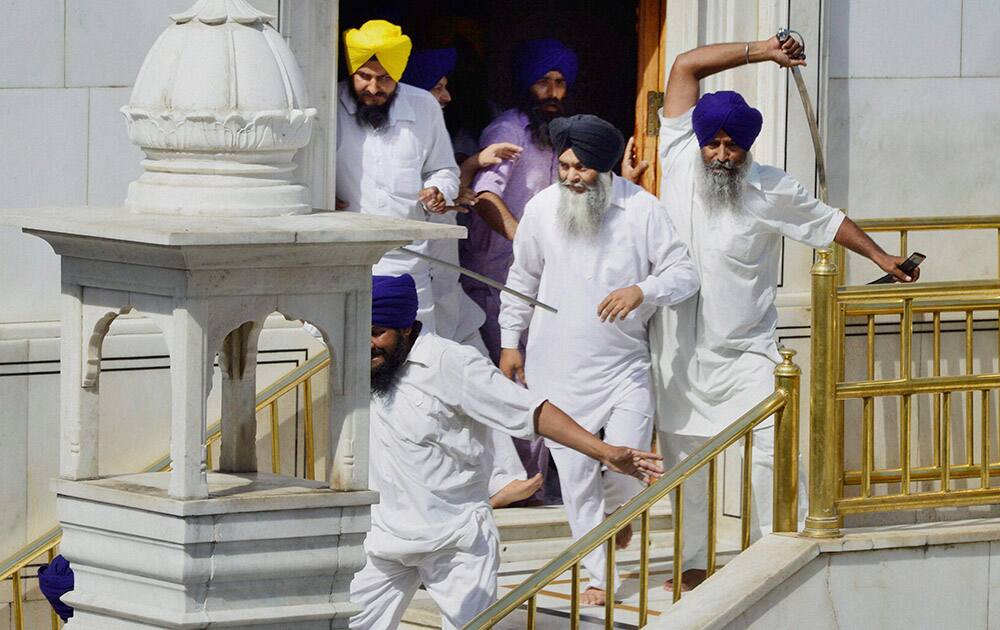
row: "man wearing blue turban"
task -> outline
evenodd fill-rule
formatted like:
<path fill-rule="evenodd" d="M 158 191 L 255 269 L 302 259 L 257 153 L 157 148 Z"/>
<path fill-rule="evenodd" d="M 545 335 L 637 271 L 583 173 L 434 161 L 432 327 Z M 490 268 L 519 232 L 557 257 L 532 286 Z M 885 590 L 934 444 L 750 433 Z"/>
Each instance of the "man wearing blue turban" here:
<path fill-rule="evenodd" d="M 396 629 L 404 611 L 421 583 L 441 610 L 443 629 L 463 627 L 495 600 L 499 562 L 499 537 L 488 501 L 489 463 L 484 457 L 491 429 L 526 438 L 539 434 L 595 459 L 612 471 L 645 480 L 662 472 L 655 454 L 605 443 L 575 422 L 537 390 L 530 391 L 508 380 L 485 356 L 473 348 L 430 334 L 421 334 L 416 287 L 412 276 L 374 276 L 372 289 L 370 454 L 371 488 L 380 492 L 380 500 L 371 510 L 372 529 L 365 541 L 366 564 L 351 583 L 351 601 L 362 608 L 350 621 L 350 627 L 368 630 Z"/>
<path fill-rule="evenodd" d="M 888 255 L 840 211 L 812 197 L 802 185 L 780 169 L 755 162 L 750 151 L 763 126 L 763 115 L 736 92 L 724 91 L 699 96 L 699 80 L 743 64 L 772 61 L 783 67 L 804 65 L 800 44 L 790 37 L 783 42 L 774 37 L 764 41 L 704 46 L 679 55 L 670 71 L 661 117 L 659 152 L 662 162 L 661 198 L 690 251 L 701 277 L 700 294 L 673 309 L 662 309 L 652 325 L 653 366 L 658 382 L 657 419 L 660 443 L 668 467 L 680 461 L 774 391 L 773 370 L 780 358 L 776 341 L 777 310 L 775 304 L 783 236 L 819 249 L 836 242 L 866 257 L 903 282 L 914 280 L 897 267 L 905 259 Z M 685 494 L 683 588 L 691 588 L 705 578 L 707 495 L 694 489 L 707 483 L 706 472 Z M 755 538 L 770 530 L 773 468 L 773 421 L 768 421 L 755 430 L 752 477 Z"/>
<path fill-rule="evenodd" d="M 442 48 L 440 49 L 425 49 L 415 51 L 411 54 L 401 81 L 430 92 L 438 101 L 443 108 L 452 100 L 448 88 L 448 76 L 455 70 L 457 62 L 457 50 L 453 48 Z"/>
<path fill-rule="evenodd" d="M 459 244 L 462 266 L 504 283 L 513 260 L 512 240 L 526 203 L 537 193 L 557 181 L 557 159 L 548 130 L 549 122 L 563 114 L 563 101 L 577 77 L 578 66 L 576 53 L 554 38 L 524 42 L 517 51 L 514 60 L 514 88 L 518 106 L 504 112 L 490 123 L 481 134 L 479 146 L 483 148 L 502 142 L 523 148 L 515 160 L 505 160 L 479 171 L 472 186 L 477 195 L 475 210 L 467 218 L 468 237 Z M 500 355 L 499 290 L 463 276 L 462 283 L 466 291 L 486 312 L 486 320 L 481 329 L 482 336 L 492 359 L 498 363 Z M 518 449 L 529 478 L 546 472 L 549 464 L 548 451 L 540 440 L 530 444 L 518 442 Z M 543 487 L 532 499 L 538 503 L 546 500 Z"/>

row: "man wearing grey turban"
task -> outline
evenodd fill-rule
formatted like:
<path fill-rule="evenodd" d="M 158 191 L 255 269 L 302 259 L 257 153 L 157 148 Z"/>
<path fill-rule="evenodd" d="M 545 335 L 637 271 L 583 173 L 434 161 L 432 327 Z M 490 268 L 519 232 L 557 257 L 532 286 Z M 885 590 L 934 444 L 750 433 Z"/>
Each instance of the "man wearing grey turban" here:
<path fill-rule="evenodd" d="M 557 307 L 557 314 L 532 307 L 523 301 L 501 296 L 501 369 L 508 377 L 525 383 L 531 391 L 547 392 L 552 401 L 572 414 L 585 429 L 595 434 L 603 430 L 605 441 L 648 448 L 652 437 L 653 397 L 646 326 L 658 306 L 680 303 L 698 291 L 698 279 L 685 247 L 677 238 L 665 210 L 654 196 L 610 171 L 621 159 L 625 142 L 619 130 L 596 116 L 583 115 L 552 120 L 548 128 L 558 158 L 559 182 L 542 190 L 527 203 L 513 243 L 514 261 L 507 278 L 509 287 Z M 559 472 L 562 494 L 573 536 L 580 538 L 643 488 L 633 479 L 608 471 L 567 449 L 546 440 Z M 605 582 L 603 545 L 582 561 L 591 581 L 580 599 L 585 604 L 602 604 L 616 586 Z M 523 331 L 529 330 L 525 360 L 518 348 Z M 630 532 L 617 542 L 627 546 Z"/>

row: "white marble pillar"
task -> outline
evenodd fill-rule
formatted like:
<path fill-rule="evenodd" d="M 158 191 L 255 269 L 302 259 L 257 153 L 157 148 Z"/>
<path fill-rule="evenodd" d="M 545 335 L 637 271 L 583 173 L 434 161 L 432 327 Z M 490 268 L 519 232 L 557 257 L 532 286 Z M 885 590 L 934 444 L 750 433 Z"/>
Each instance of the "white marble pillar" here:
<path fill-rule="evenodd" d="M 342 212 L 309 213 L 307 188 L 292 180 L 294 153 L 308 143 L 315 110 L 308 107 L 300 68 L 268 17 L 243 0 L 202 0 L 177 16 L 147 55 L 125 113 L 129 136 L 146 154 L 144 175 L 132 185 L 124 208 L 51 208 L 0 211 L 0 225 L 16 226 L 49 242 L 62 259 L 63 321 L 60 479 L 54 482 L 63 534 L 61 549 L 75 571 L 75 589 L 62 599 L 76 609 L 69 630 L 232 627 L 266 629 L 344 628 L 357 609 L 349 603 L 349 582 L 364 563 L 363 542 L 377 494 L 368 490 L 371 268 L 387 251 L 416 240 L 461 237 L 463 228 Z M 331 353 L 330 484 L 256 472 L 255 370 L 257 337 L 267 316 L 274 311 L 313 323 L 323 334 Z M 102 477 L 98 468 L 101 348 L 111 323 L 124 312 L 149 316 L 162 332 L 171 358 L 170 471 Z M 206 406 L 217 353 L 223 370 L 221 473 L 206 472 Z"/>

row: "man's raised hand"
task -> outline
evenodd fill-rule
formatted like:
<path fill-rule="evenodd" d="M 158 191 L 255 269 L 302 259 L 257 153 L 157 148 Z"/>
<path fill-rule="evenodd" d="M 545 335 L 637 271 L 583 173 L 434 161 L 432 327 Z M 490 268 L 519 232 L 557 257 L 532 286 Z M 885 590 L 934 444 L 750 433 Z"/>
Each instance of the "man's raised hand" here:
<path fill-rule="evenodd" d="M 438 214 L 445 212 L 447 208 L 445 197 L 437 187 L 430 187 L 420 190 L 419 195 L 419 199 L 428 212 Z"/>
<path fill-rule="evenodd" d="M 639 161 L 635 146 L 635 139 L 633 135 L 629 139 L 625 149 L 621 165 L 621 169 L 622 177 L 638 185 L 643 175 L 649 166 L 649 162 L 645 160 Z"/>
<path fill-rule="evenodd" d="M 777 36 L 774 36 L 764 42 L 769 55 L 769 58 L 782 67 L 805 66 L 807 61 L 802 54 L 804 49 L 802 44 L 793 36 L 789 36 L 783 41 L 779 40 Z"/>
<path fill-rule="evenodd" d="M 663 468 L 657 462 L 662 460 L 662 456 L 658 454 L 620 446 L 608 445 L 609 452 L 602 461 L 611 471 L 632 476 L 648 483 L 662 476 Z"/>
<path fill-rule="evenodd" d="M 485 168 L 499 164 L 505 160 L 514 159 L 522 152 L 523 148 L 515 144 L 506 142 L 502 142 L 489 145 L 478 153 L 478 164 L 479 168 Z"/>
<path fill-rule="evenodd" d="M 644 294 L 637 284 L 613 291 L 598 305 L 597 313 L 602 322 L 613 322 L 617 320 L 624 320 L 628 314 L 644 302 Z"/>

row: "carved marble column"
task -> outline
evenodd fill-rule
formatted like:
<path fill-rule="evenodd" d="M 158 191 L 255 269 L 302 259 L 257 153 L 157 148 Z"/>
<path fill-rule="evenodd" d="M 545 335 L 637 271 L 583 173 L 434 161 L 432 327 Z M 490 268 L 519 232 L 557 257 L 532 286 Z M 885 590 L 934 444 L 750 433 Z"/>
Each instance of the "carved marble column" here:
<path fill-rule="evenodd" d="M 348 582 L 365 561 L 362 546 L 376 494 L 367 488 L 371 266 L 386 252 L 410 241 L 461 236 L 464 228 L 339 212 L 310 213 L 308 189 L 292 179 L 294 153 L 308 143 L 315 110 L 309 108 L 298 65 L 268 17 L 243 0 L 199 0 L 191 9 L 177 15 L 146 57 L 125 113 L 130 138 L 145 150 L 144 174 L 131 185 L 124 208 L 50 208 L 0 211 L 0 225 L 14 225 L 47 241 L 62 258 L 61 448 L 60 478 L 54 482 L 63 536 L 61 551 L 73 564 L 76 589 L 62 598 L 76 609 L 68 628 L 75 630 L 118 628 L 343 628 L 356 609 L 348 602 Z M 256 472 L 254 403 L 257 335 L 272 312 L 311 322 L 322 332 L 334 360 L 330 372 L 330 484 Z M 99 465 L 101 347 L 111 324 L 118 315 L 134 312 L 149 317 L 162 331 L 171 358 L 171 471 L 102 477 Z M 220 472 L 206 472 L 206 404 L 217 354 L 222 372 L 222 431 Z"/>

